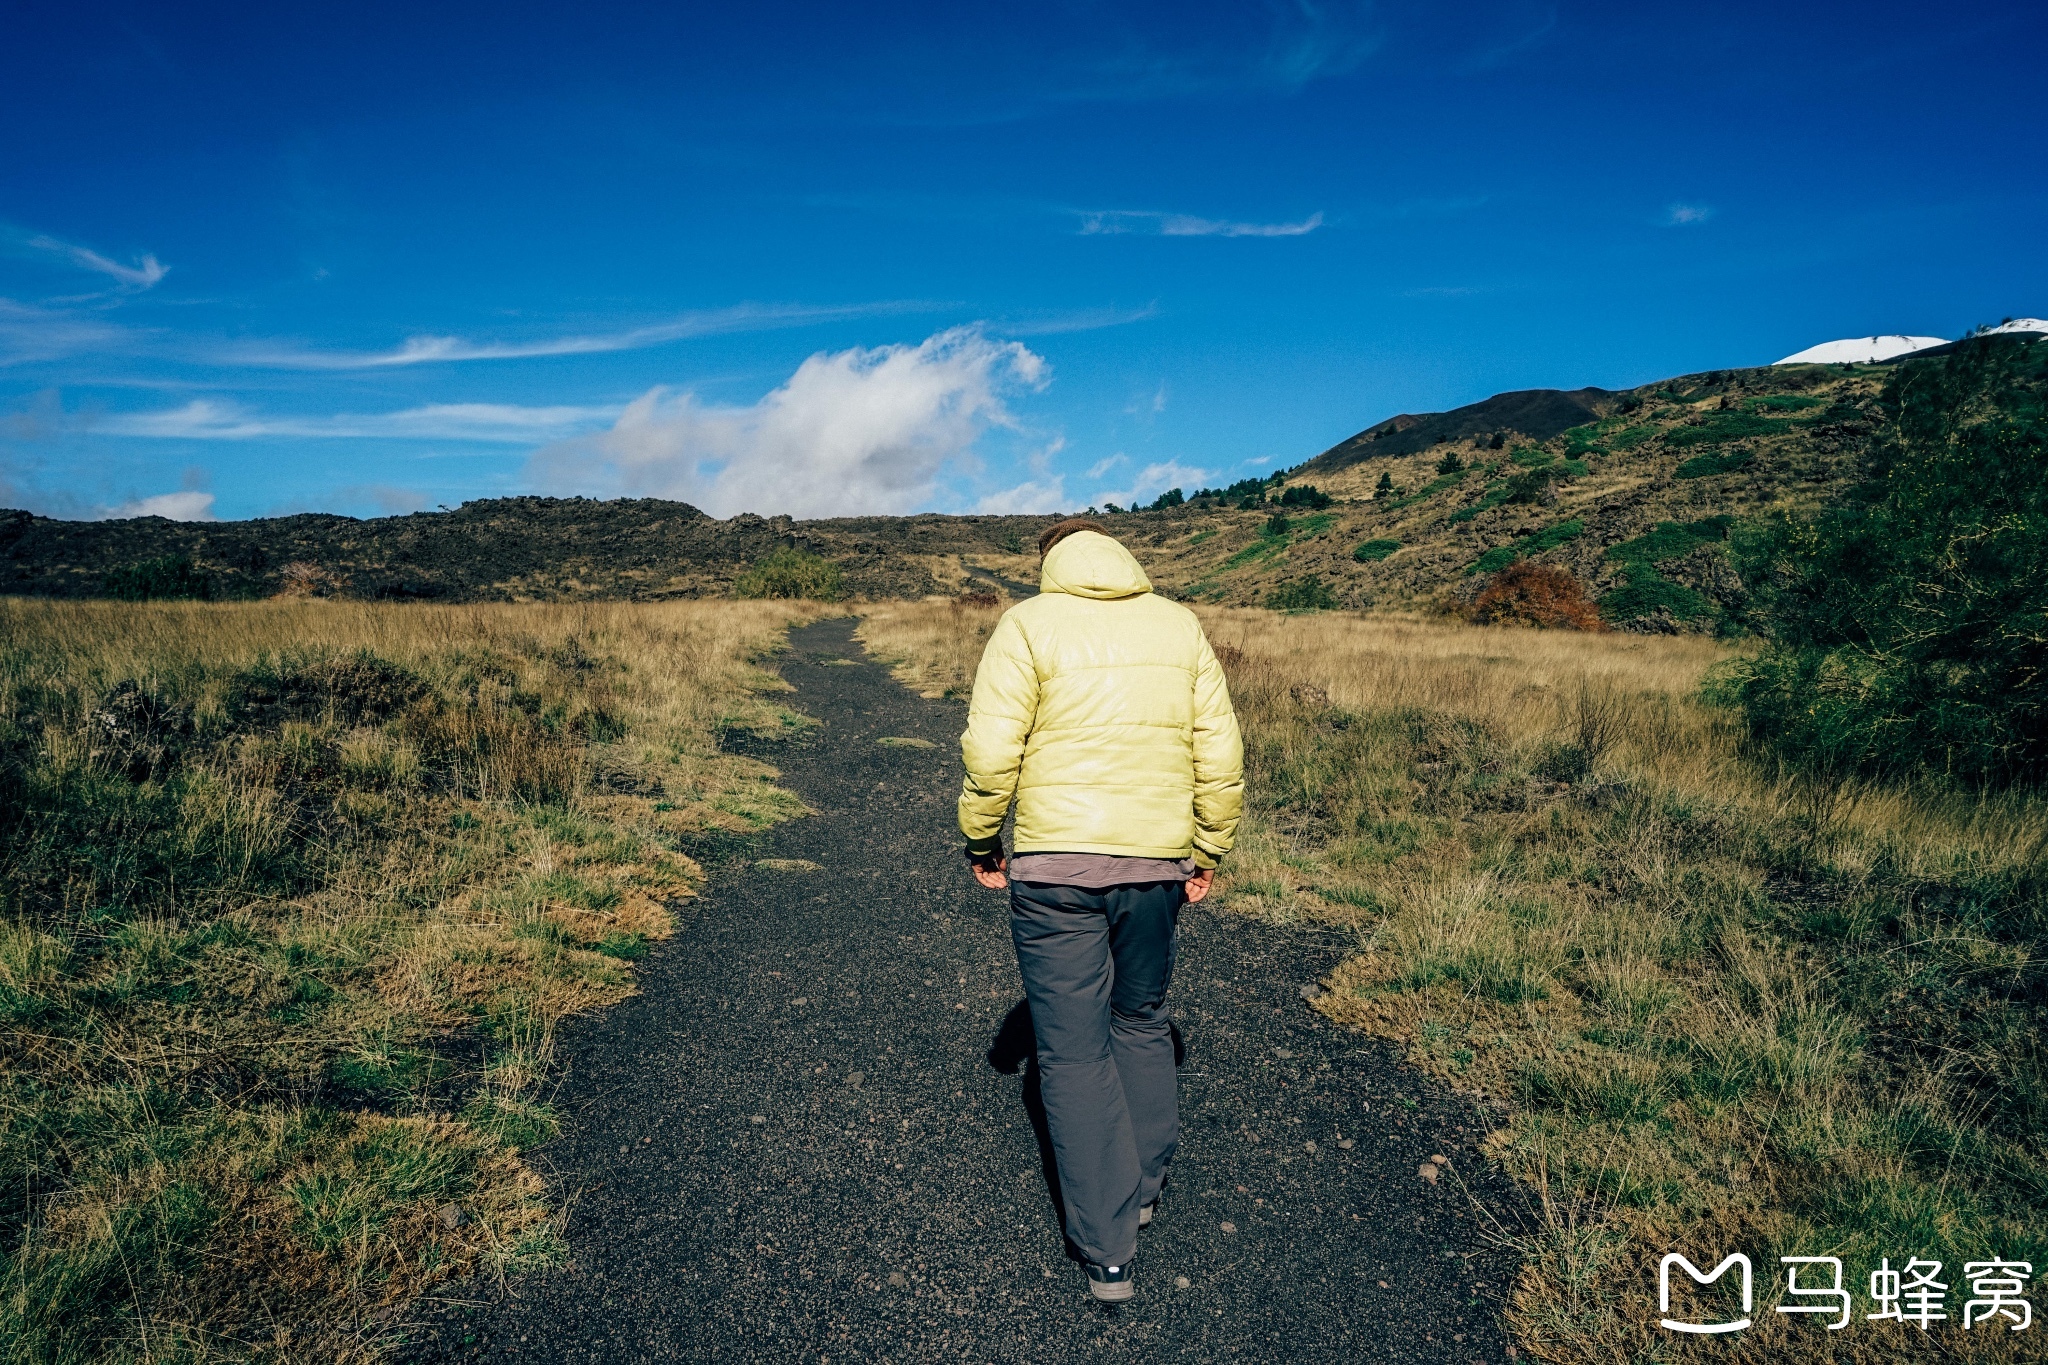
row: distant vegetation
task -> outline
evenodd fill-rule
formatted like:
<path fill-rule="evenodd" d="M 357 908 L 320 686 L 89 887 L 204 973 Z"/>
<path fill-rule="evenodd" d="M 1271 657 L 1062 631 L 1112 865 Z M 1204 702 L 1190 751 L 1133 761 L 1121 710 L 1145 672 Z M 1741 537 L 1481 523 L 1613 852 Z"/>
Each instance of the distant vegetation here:
<path fill-rule="evenodd" d="M 841 570 L 836 563 L 821 556 L 794 548 L 782 548 L 762 557 L 733 581 L 733 595 L 739 598 L 837 600 L 842 594 Z"/>
<path fill-rule="evenodd" d="M 106 576 L 106 595 L 116 600 L 128 601 L 179 600 L 209 600 L 215 596 L 216 585 L 212 575 L 196 567 L 189 557 L 181 555 L 166 555 L 114 570 Z"/>
<path fill-rule="evenodd" d="M 1352 558 L 1359 563 L 1370 563 L 1383 560 L 1400 548 L 1400 541 L 1392 539 L 1380 538 L 1362 542 L 1352 551 Z"/>
<path fill-rule="evenodd" d="M 1306 575 L 1281 582 L 1268 594 L 1265 603 L 1269 609 L 1285 612 L 1317 611 L 1338 609 L 1342 604 L 1320 577 L 1315 575 Z"/>

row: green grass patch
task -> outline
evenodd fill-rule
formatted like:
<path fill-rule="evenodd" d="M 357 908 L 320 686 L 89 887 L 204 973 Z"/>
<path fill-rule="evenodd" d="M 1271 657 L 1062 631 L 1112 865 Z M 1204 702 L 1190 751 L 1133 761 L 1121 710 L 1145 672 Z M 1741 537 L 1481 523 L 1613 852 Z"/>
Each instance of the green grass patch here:
<path fill-rule="evenodd" d="M 1784 419 L 1775 419 L 1750 413 L 1729 412 L 1713 414 L 1700 424 L 1674 427 L 1665 433 L 1666 445 L 1681 448 L 1697 445 L 1720 444 L 1735 440 L 1776 435 L 1794 429 L 1795 423 Z"/>
<path fill-rule="evenodd" d="M 1510 481 L 1497 484 L 1486 492 L 1477 502 L 1450 515 L 1446 520 L 1450 523 L 1470 522 L 1479 515 L 1508 501 L 1517 491 L 1514 483 Z"/>
<path fill-rule="evenodd" d="M 1693 457 L 1680 463 L 1676 470 L 1676 477 L 1683 479 L 1694 479 L 1719 475 L 1734 472 L 1748 465 L 1755 458 L 1752 451 L 1734 451 L 1718 454 L 1706 454 Z"/>
<path fill-rule="evenodd" d="M 1396 510 L 1420 503 L 1446 490 L 1454 487 L 1472 472 L 1472 466 L 1467 467 L 1439 476 L 1413 493 L 1405 495 L 1392 501 L 1389 505 L 1389 510 Z"/>
<path fill-rule="evenodd" d="M 1366 541 L 1354 548 L 1352 558 L 1359 563 L 1371 563 L 1386 559 L 1401 547 L 1401 542 L 1394 539 L 1378 538 Z"/>
<path fill-rule="evenodd" d="M 1525 556 L 1549 551 L 1582 534 L 1585 525 L 1581 519 L 1571 519 L 1554 525 L 1510 544 L 1489 550 L 1465 570 L 1466 575 L 1497 572 Z"/>

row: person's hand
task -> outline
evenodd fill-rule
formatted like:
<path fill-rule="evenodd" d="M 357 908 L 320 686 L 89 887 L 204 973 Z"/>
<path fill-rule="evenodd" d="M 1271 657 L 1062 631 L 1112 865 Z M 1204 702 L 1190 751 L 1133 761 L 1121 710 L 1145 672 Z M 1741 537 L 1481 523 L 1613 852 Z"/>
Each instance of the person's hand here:
<path fill-rule="evenodd" d="M 1211 889 L 1216 869 L 1209 868 L 1200 870 L 1185 882 L 1185 899 L 1188 904 L 1198 903 L 1204 899 Z"/>
<path fill-rule="evenodd" d="M 968 859 L 972 873 L 982 887 L 992 890 L 1004 890 L 1008 884 L 1005 872 L 1006 860 L 1002 851 L 998 849 L 986 855 L 969 855 Z"/>

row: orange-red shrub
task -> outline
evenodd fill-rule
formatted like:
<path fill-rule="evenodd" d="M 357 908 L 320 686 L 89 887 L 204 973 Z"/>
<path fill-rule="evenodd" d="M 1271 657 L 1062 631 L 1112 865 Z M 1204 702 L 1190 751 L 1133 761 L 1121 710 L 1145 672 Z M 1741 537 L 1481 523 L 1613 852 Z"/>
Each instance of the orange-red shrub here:
<path fill-rule="evenodd" d="M 1572 629 L 1599 632 L 1607 629 L 1592 601 L 1587 597 L 1582 583 L 1568 570 L 1552 565 L 1518 562 L 1503 569 L 1490 578 L 1472 605 L 1472 620 L 1482 624 L 1521 625 L 1544 629 Z"/>

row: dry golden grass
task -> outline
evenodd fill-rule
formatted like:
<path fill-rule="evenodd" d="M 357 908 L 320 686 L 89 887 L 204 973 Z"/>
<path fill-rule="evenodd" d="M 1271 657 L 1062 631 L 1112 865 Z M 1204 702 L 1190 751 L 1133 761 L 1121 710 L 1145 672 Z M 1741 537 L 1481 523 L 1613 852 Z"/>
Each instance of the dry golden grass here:
<path fill-rule="evenodd" d="M 2040 1038 L 2048 808 L 2025 795 L 1977 798 L 1905 786 L 1851 789 L 1804 784 L 1739 751 L 1725 717 L 1695 701 L 1702 675 L 1731 649 L 1707 639 L 1498 630 L 1397 619 L 1203 609 L 1247 732 L 1249 814 L 1220 881 L 1221 904 L 1246 914 L 1353 927 L 1360 949 L 1330 976 L 1317 1008 L 1387 1041 L 1498 1120 L 1488 1149 L 1528 1191 L 1528 1208 L 1503 1214 L 1497 1231 L 1526 1256 L 1508 1315 L 1522 1345 L 1547 1361 L 1686 1359 L 1705 1349 L 1744 1360 L 1889 1360 L 1911 1351 L 1987 1360 L 2020 1359 L 2029 1336 L 1960 1328 L 1961 1296 L 1929 1341 L 1864 1320 L 1863 1284 L 1880 1257 L 1943 1259 L 1958 1290 L 1965 1259 L 2048 1260 L 2048 1071 Z M 1745 1249 L 1758 1266 L 1757 1324 L 1736 1341 L 1686 1342 L 1656 1327 L 1656 1261 L 1676 1249 L 1704 1267 Z M 993 617 L 932 604 L 898 607 L 863 631 L 914 683 L 963 693 Z M 1841 1255 L 1860 1304 L 1853 1327 L 1822 1341 L 1811 1321 L 1778 1315 L 1781 1254 Z"/>
<path fill-rule="evenodd" d="M 925 697 L 967 696 L 986 640 L 1007 604 L 988 606 L 956 598 L 862 604 L 856 636 L 871 654 L 891 667 L 893 676 Z"/>
<path fill-rule="evenodd" d="M 457 1274 L 548 1262 L 558 1246 L 540 1185 L 517 1154 L 555 1126 L 540 1096 L 558 1021 L 629 993 L 629 965 L 702 881 L 687 841 L 739 836 L 800 810 L 761 764 L 717 752 L 720 728 L 789 729 L 804 723 L 769 699 L 782 684 L 750 663 L 823 608 L 800 603 L 436 607 L 298 600 L 236 605 L 0 603 L 0 1138 L 0 1328 L 9 1360 L 358 1359 L 379 1353 L 379 1323 L 420 1288 Z M 461 1031 L 484 1042 L 482 1071 L 464 1072 L 439 1040 Z"/>

